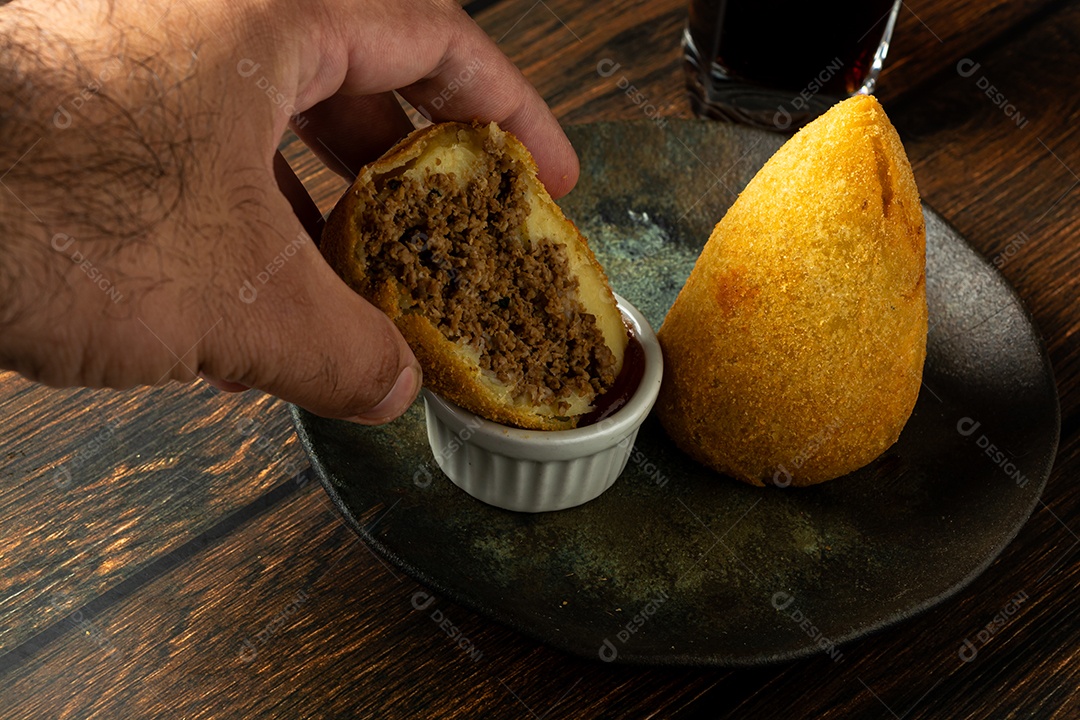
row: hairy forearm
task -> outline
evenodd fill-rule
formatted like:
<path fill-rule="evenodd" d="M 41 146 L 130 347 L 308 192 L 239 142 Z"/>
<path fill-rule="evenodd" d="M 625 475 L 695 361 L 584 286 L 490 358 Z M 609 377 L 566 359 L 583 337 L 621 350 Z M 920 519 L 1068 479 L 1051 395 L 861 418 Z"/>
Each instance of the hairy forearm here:
<path fill-rule="evenodd" d="M 256 135 L 237 108 L 245 99 L 217 89 L 226 70 L 235 73 L 231 47 L 217 37 L 208 50 L 201 36 L 221 32 L 198 27 L 199 19 L 153 8 L 153 3 L 94 8 L 88 3 L 57 3 L 46 11 L 14 3 L 0 8 L 0 199 L 0 364 L 63 385 L 66 379 L 18 366 L 16 359 L 31 355 L 29 344 L 41 342 L 40 326 L 53 324 L 82 305 L 123 321 L 140 317 L 149 290 L 171 303 L 194 303 L 192 288 L 179 287 L 161 268 L 178 261 L 193 267 L 214 260 L 195 250 L 195 238 L 236 236 L 230 229 L 242 214 L 237 208 L 262 202 L 246 177 L 263 171 L 256 158 L 236 159 L 255 142 L 271 148 L 274 141 Z M 75 326 L 55 343 L 87 346 L 94 338 L 69 336 L 86 330 Z"/>
<path fill-rule="evenodd" d="M 7 139 L 0 166 L 6 168 L 5 216 L 25 229 L 29 225 L 37 236 L 77 230 L 82 236 L 122 239 L 144 233 L 176 206 L 179 191 L 190 175 L 194 149 L 193 116 L 206 109 L 186 107 L 179 99 L 182 84 L 191 80 L 192 67 L 175 67 L 161 49 L 150 49 L 145 38 L 137 38 L 138 28 L 114 17 L 91 39 L 71 34 L 64 17 L 47 16 L 10 4 L 0 11 L 10 30 L 0 81 L 3 105 L 11 110 L 4 116 L 2 131 Z"/>
<path fill-rule="evenodd" d="M 27 160 L 49 132 L 44 106 L 59 99 L 58 77 L 40 52 L 49 39 L 44 31 L 35 24 L 33 15 L 15 4 L 0 8 L 0 134 L 3 140 L 0 144 L 0 323 L 6 326 L 22 318 L 33 304 L 33 296 L 45 290 L 52 263 L 45 249 L 49 224 L 56 224 L 55 214 L 47 210 L 55 206 L 58 193 L 34 158 Z"/>

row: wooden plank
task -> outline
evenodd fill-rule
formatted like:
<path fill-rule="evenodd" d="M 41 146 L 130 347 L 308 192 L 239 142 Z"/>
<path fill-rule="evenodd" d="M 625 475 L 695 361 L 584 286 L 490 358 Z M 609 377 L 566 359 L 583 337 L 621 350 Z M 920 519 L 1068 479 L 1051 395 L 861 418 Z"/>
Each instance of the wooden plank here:
<path fill-rule="evenodd" d="M 290 131 L 283 141 L 281 148 L 282 153 L 299 178 L 303 181 L 306 189 L 319 208 L 324 214 L 329 212 L 340 197 L 349 188 L 349 181 L 331 171 Z"/>
<path fill-rule="evenodd" d="M 478 22 L 515 61 L 565 123 L 640 117 L 642 106 L 654 106 L 661 115 L 690 116 L 684 88 L 679 45 L 688 3 L 683 0 L 663 0 L 613 4 L 558 0 L 537 4 L 527 0 L 507 0 L 477 16 Z M 882 99 L 892 102 L 1049 4 L 1049 0 L 1026 0 L 1022 2 L 965 0 L 953 3 L 935 3 L 930 0 L 904 2 L 880 86 Z M 606 58 L 620 64 L 618 72 L 603 78 L 597 71 L 597 64 Z M 638 103 L 626 93 L 630 84 L 639 90 L 644 100 Z"/>
<path fill-rule="evenodd" d="M 886 102 L 896 101 L 941 73 L 948 73 L 958 60 L 997 40 L 1001 36 L 1012 32 L 1020 25 L 1044 12 L 1052 12 L 1055 5 L 1062 3 L 1049 0 L 965 0 L 958 2 L 934 2 L 930 0 L 903 2 L 881 80 L 879 96 Z"/>
<path fill-rule="evenodd" d="M 49 389 L 7 373 L 0 375 L 0 414 L 8 418 L 0 442 L 5 461 L 0 479 L 0 525 L 4 530 L 4 550 L 0 557 L 0 656 L 64 616 L 51 601 L 61 595 L 80 605 L 105 592 L 242 505 L 306 467 L 283 402 L 253 392 L 236 395 L 221 394 L 204 384 L 122 392 Z"/>
<path fill-rule="evenodd" d="M 93 616 L 69 605 L 66 634 L 22 666 L 4 674 L 5 717 L 393 717 L 397 718 L 560 717 L 649 717 L 685 693 L 696 693 L 730 673 L 614 667 L 571 657 L 539 645 L 436 596 L 420 611 L 430 596 L 424 588 L 378 561 L 327 505 L 322 491 L 311 484 L 302 492 L 109 609 Z M 365 520 L 375 524 L 389 508 L 373 507 Z"/>
<path fill-rule="evenodd" d="M 1008 707 L 1020 716 L 1074 717 L 1076 629 L 1068 620 L 1080 502 L 1066 480 L 1076 471 L 1078 335 L 1074 330 L 1076 198 L 1068 179 L 1080 160 L 1075 153 L 1076 81 L 1069 62 L 1078 32 L 1075 8 L 1065 8 L 1016 42 L 982 52 L 978 49 L 1045 3 L 908 4 L 946 42 L 927 53 L 914 16 L 902 20 L 882 95 L 906 140 L 924 195 L 988 256 L 1004 251 L 1019 230 L 1030 237 L 1005 267 L 1047 336 L 1061 384 L 1066 423 L 1062 452 L 1046 501 L 1014 545 L 971 590 L 922 618 L 854 645 L 839 667 L 821 659 L 758 671 L 673 671 L 614 668 L 565 657 L 442 601 L 435 604 L 487 658 L 473 662 L 409 599 L 420 587 L 390 574 L 323 509 L 316 489 L 257 518 L 232 536 L 92 617 L 72 615 L 96 596 L 281 480 L 283 459 L 262 454 L 265 446 L 297 453 L 281 408 L 270 400 L 192 398 L 177 388 L 116 396 L 115 406 L 86 391 L 58 393 L 0 375 L 0 402 L 18 424 L 5 430 L 0 514 L 10 546 L 4 552 L 0 636 L 6 649 L 64 618 L 56 639 L 3 679 L 14 717 L 168 715 L 249 716 L 261 710 L 281 715 L 431 717 L 529 716 L 628 717 L 668 716 L 667 708 L 682 706 L 686 717 L 777 717 L 794 712 L 825 717 L 890 716 L 875 694 L 900 716 L 914 704 L 910 717 L 977 717 Z M 581 6 L 581 2 L 504 2 L 480 13 L 481 23 L 521 64 L 565 121 L 638 117 L 639 108 L 616 86 L 617 77 L 599 78 L 596 62 L 611 56 L 661 111 L 685 115 L 676 43 L 682 2 Z M 981 628 L 1019 590 L 1032 601 L 968 663 L 957 669 L 959 642 Z M 85 468 L 89 492 L 72 480 L 70 499 L 41 489 L 54 463 L 66 460 Z M 1018 129 L 977 86 L 984 75 L 1031 119 Z M 235 418 L 266 412 L 268 444 L 234 438 Z M 202 471 L 207 488 L 175 483 L 173 457 Z M 312 172 L 317 196 L 334 198 L 345 183 Z M 978 74 L 962 79 L 951 70 L 967 54 L 983 64 Z M 88 413 L 102 410 L 132 423 L 115 432 Z M 254 660 L 244 663 L 245 639 L 257 646 Z M 142 455 L 121 466 L 128 447 L 139 447 Z M 116 451 L 90 450 L 115 442 Z"/>

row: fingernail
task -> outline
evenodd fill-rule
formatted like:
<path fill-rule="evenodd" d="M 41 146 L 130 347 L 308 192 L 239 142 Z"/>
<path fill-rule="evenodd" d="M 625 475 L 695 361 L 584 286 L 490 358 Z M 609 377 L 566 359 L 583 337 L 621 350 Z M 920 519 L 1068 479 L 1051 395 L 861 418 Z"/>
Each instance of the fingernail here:
<path fill-rule="evenodd" d="M 249 386 L 242 384 L 210 377 L 200 372 L 198 376 L 218 391 L 228 393 L 236 393 L 246 391 L 251 389 Z"/>
<path fill-rule="evenodd" d="M 413 366 L 408 366 L 402 370 L 390 392 L 373 408 L 361 414 L 348 419 L 361 424 L 374 425 L 388 422 L 405 412 L 415 399 L 419 391 L 421 379 L 419 369 Z"/>

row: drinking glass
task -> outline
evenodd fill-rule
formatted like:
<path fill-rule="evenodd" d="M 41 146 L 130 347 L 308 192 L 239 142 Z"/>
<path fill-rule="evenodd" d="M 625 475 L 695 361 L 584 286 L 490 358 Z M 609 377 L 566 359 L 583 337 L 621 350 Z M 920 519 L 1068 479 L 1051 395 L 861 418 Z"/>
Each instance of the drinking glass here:
<path fill-rule="evenodd" d="M 901 0 L 836 0 L 816 3 L 803 0 L 691 0 L 687 27 L 683 35 L 684 64 L 692 108 L 698 116 L 729 120 L 780 131 L 796 130 L 826 110 L 834 103 L 855 93 L 872 93 L 886 56 Z"/>

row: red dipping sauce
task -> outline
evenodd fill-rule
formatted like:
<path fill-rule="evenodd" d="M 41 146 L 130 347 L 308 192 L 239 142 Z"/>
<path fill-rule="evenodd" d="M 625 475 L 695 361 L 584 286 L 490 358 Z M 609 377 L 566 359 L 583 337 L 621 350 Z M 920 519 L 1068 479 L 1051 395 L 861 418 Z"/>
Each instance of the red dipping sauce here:
<path fill-rule="evenodd" d="M 630 332 L 621 370 L 610 390 L 596 399 L 593 410 L 583 416 L 577 426 L 582 427 L 597 423 L 609 417 L 624 407 L 637 390 L 644 375 L 645 357 L 643 348 L 633 333 Z"/>

